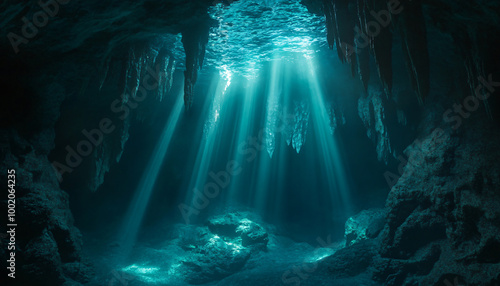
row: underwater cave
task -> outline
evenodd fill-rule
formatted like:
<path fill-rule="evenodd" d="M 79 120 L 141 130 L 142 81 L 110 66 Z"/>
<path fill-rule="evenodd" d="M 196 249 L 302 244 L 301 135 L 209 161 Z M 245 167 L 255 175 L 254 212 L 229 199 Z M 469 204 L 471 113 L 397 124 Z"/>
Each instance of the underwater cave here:
<path fill-rule="evenodd" d="M 500 1 L 433 0 L 125 0 L 55 0 L 23 1 L 5 0 L 0 3 L 0 86 L 3 94 L 0 106 L 0 179 L 3 184 L 0 233 L 1 285 L 44 286 L 92 286 L 283 285 L 500 286 Z"/>

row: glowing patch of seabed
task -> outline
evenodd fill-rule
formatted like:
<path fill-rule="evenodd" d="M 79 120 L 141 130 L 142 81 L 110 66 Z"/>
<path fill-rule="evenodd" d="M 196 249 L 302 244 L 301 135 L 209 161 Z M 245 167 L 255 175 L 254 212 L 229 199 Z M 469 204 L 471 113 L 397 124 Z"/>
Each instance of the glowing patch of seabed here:
<path fill-rule="evenodd" d="M 171 281 L 171 277 L 169 277 L 169 273 L 163 273 L 159 267 L 155 267 L 150 265 L 142 265 L 132 264 L 121 269 L 121 272 L 126 274 L 130 276 L 133 280 L 137 280 L 151 285 L 164 285 L 170 281 Z"/>
<path fill-rule="evenodd" d="M 120 236 L 121 241 L 121 256 L 127 257 L 134 246 L 142 220 L 157 178 L 166 154 L 178 122 L 183 106 L 183 99 L 182 94 L 178 94 L 177 99 L 166 122 L 160 138 L 154 150 L 151 158 L 143 174 L 130 206 L 125 217 Z"/>
<path fill-rule="evenodd" d="M 316 262 L 321 260 L 332 255 L 336 252 L 336 249 L 330 248 L 317 248 L 313 253 L 308 259 L 305 259 L 309 262 Z"/>
<path fill-rule="evenodd" d="M 156 267 L 147 267 L 139 266 L 135 264 L 133 264 L 129 266 L 123 268 L 122 271 L 127 272 L 131 272 L 137 274 L 152 274 L 157 272 L 160 268 Z"/>
<path fill-rule="evenodd" d="M 330 133 L 330 121 L 327 106 L 323 98 L 323 93 L 321 89 L 312 59 L 306 57 L 307 69 L 309 72 L 307 78 L 310 88 L 313 121 L 317 140 L 323 159 L 324 168 L 328 178 L 328 183 L 331 195 L 331 199 L 335 201 L 335 197 L 339 197 L 343 205 L 349 213 L 351 205 L 351 201 L 349 197 L 349 190 L 342 162 L 335 139 Z"/>

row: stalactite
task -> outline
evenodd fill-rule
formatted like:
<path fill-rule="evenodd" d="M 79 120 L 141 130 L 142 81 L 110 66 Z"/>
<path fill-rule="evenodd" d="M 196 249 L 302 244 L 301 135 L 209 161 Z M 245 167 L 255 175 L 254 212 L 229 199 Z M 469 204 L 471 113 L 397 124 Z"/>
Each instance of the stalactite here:
<path fill-rule="evenodd" d="M 127 74 L 129 61 L 127 60 L 124 60 L 120 61 L 120 74 L 118 84 L 118 89 L 121 94 L 120 96 L 122 105 L 126 103 L 128 100 L 128 96 L 126 92 L 127 78 Z"/>
<path fill-rule="evenodd" d="M 324 0 L 323 2 L 323 6 L 325 14 L 326 19 L 327 35 L 327 41 L 330 49 L 333 49 L 333 47 L 337 38 L 337 34 L 336 21 L 334 10 L 333 3 L 334 0 Z"/>
<path fill-rule="evenodd" d="M 172 87 L 173 82 L 173 78 L 176 66 L 175 63 L 176 62 L 174 57 L 172 55 L 170 58 L 169 56 L 169 61 L 167 67 L 167 72 L 166 85 L 168 88 L 167 94 L 169 92 Z"/>
<path fill-rule="evenodd" d="M 368 87 L 368 85 L 370 78 L 370 57 L 369 50 L 368 48 L 364 48 L 360 49 L 357 45 L 358 50 L 357 57 L 358 74 L 361 80 L 366 91 Z"/>
<path fill-rule="evenodd" d="M 344 113 L 342 109 L 336 106 L 332 103 L 328 106 L 327 112 L 328 110 L 328 114 L 330 126 L 330 134 L 333 135 L 338 127 L 346 124 L 346 121 Z"/>
<path fill-rule="evenodd" d="M 112 57 L 107 57 L 105 58 L 104 58 L 99 69 L 99 91 L 101 90 L 107 78 L 110 66 L 111 58 Z"/>
<path fill-rule="evenodd" d="M 141 81 L 144 80 L 147 74 L 150 74 L 152 69 L 156 68 L 155 65 L 157 58 L 159 54 L 158 48 L 154 46 L 152 46 L 147 49 L 147 51 L 143 53 L 142 60 L 142 65 L 140 77 Z"/>
<path fill-rule="evenodd" d="M 377 90 L 369 89 L 365 96 L 360 97 L 358 100 L 358 114 L 366 128 L 367 132 L 367 136 L 377 144 L 377 148 L 378 160 L 387 164 L 389 157 L 393 152 L 391 145 L 389 134 L 386 121 L 386 112 L 385 108 L 387 101 L 383 95 L 383 92 Z"/>
<path fill-rule="evenodd" d="M 342 62 L 346 61 L 352 65 L 355 65 L 354 35 L 354 22 L 353 18 L 349 12 L 355 9 L 351 7 L 348 0 L 336 0 L 333 5 L 336 22 L 337 35 L 338 35 L 336 40 L 337 46 L 337 50 L 339 57 Z"/>
<path fill-rule="evenodd" d="M 132 48 L 129 55 L 129 64 L 127 70 L 127 76 L 126 80 L 127 84 L 126 87 L 126 91 L 131 97 L 135 97 L 140 84 L 140 78 L 142 66 L 142 55 L 134 49 Z"/>
<path fill-rule="evenodd" d="M 373 53 L 375 60 L 380 79 L 384 88 L 384 90 L 387 96 L 390 96 L 392 88 L 392 32 L 388 29 L 382 29 L 379 35 L 373 38 L 372 45 Z"/>
<path fill-rule="evenodd" d="M 172 84 L 173 72 L 175 68 L 174 65 L 174 58 L 166 48 L 161 48 L 156 58 L 154 66 L 158 73 L 157 78 L 158 76 L 157 99 L 161 101 L 166 95 L 170 91 Z"/>
<path fill-rule="evenodd" d="M 424 15 L 423 16 L 422 5 L 419 1 L 406 1 L 403 3 L 404 9 L 398 17 L 398 24 L 403 43 L 402 46 L 411 81 L 413 88 L 417 94 L 420 102 L 422 102 L 428 95 L 430 88 L 430 83 L 429 56 L 427 46 L 427 39 Z"/>
<path fill-rule="evenodd" d="M 193 99 L 193 89 L 195 82 L 196 84 L 198 70 L 202 67 L 209 35 L 210 24 L 206 21 L 202 21 L 190 29 L 185 30 L 182 34 L 182 42 L 185 50 L 186 58 L 185 82 L 184 89 L 184 102 L 187 109 L 192 105 Z"/>
<path fill-rule="evenodd" d="M 362 37 L 361 35 L 366 29 L 366 25 L 367 5 L 366 0 L 357 0 L 357 13 L 356 30 L 357 36 L 355 36 L 355 40 L 357 61 L 357 69 L 359 77 L 363 84 L 366 92 L 370 78 L 370 55 L 369 53 L 370 39 L 366 37 Z"/>
<path fill-rule="evenodd" d="M 390 29 L 391 16 L 387 13 L 389 19 L 385 19 L 380 22 L 372 18 L 373 23 L 377 23 L 378 30 L 372 30 L 371 27 L 366 27 L 366 32 L 372 39 L 372 48 L 379 76 L 386 95 L 389 97 L 392 90 L 392 32 Z M 381 11 L 387 11 L 387 0 L 374 0 L 373 12 L 377 13 Z"/>
<path fill-rule="evenodd" d="M 475 95 L 476 93 L 476 87 L 482 84 L 479 80 L 480 77 L 485 78 L 484 71 L 484 65 L 482 60 L 479 54 L 479 48 L 477 45 L 477 41 L 474 37 L 470 32 L 463 36 L 462 41 L 455 41 L 461 43 L 461 51 L 464 58 L 464 63 L 468 79 L 468 83 L 470 90 L 470 94 Z M 491 119 L 492 117 L 490 107 L 487 99 L 482 100 L 487 114 Z"/>
<path fill-rule="evenodd" d="M 294 129 L 292 139 L 292 146 L 298 154 L 306 140 L 308 124 L 309 120 L 309 109 L 308 105 L 304 102 L 295 102 L 295 116 Z"/>

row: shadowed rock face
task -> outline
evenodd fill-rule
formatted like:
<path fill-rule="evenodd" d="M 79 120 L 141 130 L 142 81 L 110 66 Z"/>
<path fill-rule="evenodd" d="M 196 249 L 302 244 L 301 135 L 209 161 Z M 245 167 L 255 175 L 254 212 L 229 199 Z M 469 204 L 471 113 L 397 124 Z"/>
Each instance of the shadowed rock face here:
<path fill-rule="evenodd" d="M 80 232 L 74 225 L 73 217 L 69 208 L 69 197 L 67 193 L 60 189 L 57 179 L 50 163 L 47 159 L 46 154 L 39 154 L 35 146 L 12 131 L 9 144 L 12 148 L 6 153 L 0 166 L 2 174 L 2 179 L 6 179 L 7 169 L 15 169 L 17 178 L 16 183 L 16 222 L 18 226 L 16 230 L 16 245 L 17 281 L 24 285 L 40 285 L 44 283 L 55 285 L 60 285 L 66 280 L 70 281 L 74 280 L 82 283 L 88 282 L 92 274 L 93 270 L 81 255 L 82 239 Z M 1 255 L 7 254 L 7 240 L 1 239 Z M 6 206 L 7 201 L 2 201 L 2 206 Z M 45 150 L 51 146 L 44 146 Z M 32 281 L 40 281 L 39 284 Z"/>
<path fill-rule="evenodd" d="M 383 232 L 380 253 L 385 265 L 393 270 L 393 277 L 383 277 L 389 285 L 403 285 L 388 280 L 408 281 L 415 279 L 426 285 L 440 285 L 444 274 L 451 276 L 450 283 L 457 277 L 470 285 L 483 285 L 487 282 L 495 283 L 500 267 L 498 255 L 492 254 L 498 249 L 500 238 L 500 198 L 497 187 L 500 182 L 497 142 L 500 134 L 487 122 L 480 123 L 475 122 L 462 132 L 432 132 L 406 149 L 410 159 L 403 175 L 390 192 L 387 202 L 388 210 L 387 223 Z M 434 256 L 432 263 L 424 273 L 417 273 L 412 270 L 404 270 L 409 262 L 423 254 Z M 403 264 L 394 268 L 394 260 Z M 480 134 L 483 140 L 476 140 Z"/>
<path fill-rule="evenodd" d="M 384 224 L 386 213 L 384 209 L 368 209 L 370 210 L 365 210 L 347 220 L 345 226 L 345 234 L 346 246 L 350 246 L 363 240 L 376 238 L 382 229 Z"/>
<path fill-rule="evenodd" d="M 2 12 L 0 45 L 2 66 L 1 71 L 2 84 L 10 95 L 7 105 L 2 105 L 2 126 L 15 127 L 27 137 L 37 136 L 41 133 L 54 135 L 53 129 L 58 121 L 59 137 L 55 139 L 57 150 L 65 150 L 66 145 L 75 147 L 83 139 L 81 131 L 92 123 L 98 127 L 100 120 L 114 113 L 121 117 L 115 123 L 115 131 L 93 149 L 94 153 L 77 165 L 83 165 L 86 189 L 96 190 L 102 183 L 104 175 L 121 156 L 130 124 L 138 118 L 143 118 L 156 103 L 156 97 L 161 98 L 169 91 L 176 68 L 188 65 L 186 81 L 190 91 L 196 79 L 196 70 L 200 68 L 203 60 L 204 48 L 208 35 L 208 28 L 212 24 L 206 11 L 213 1 L 141 1 L 137 2 L 109 1 L 58 1 L 52 0 L 40 6 L 37 1 L 3 1 L 0 7 Z M 63 163 L 68 152 L 53 153 L 51 159 Z M 67 182 L 72 180 L 73 171 L 63 167 L 63 179 Z M 184 56 L 180 37 L 175 34 L 186 34 L 184 42 L 189 57 Z M 155 82 L 157 87 L 149 88 L 144 82 Z M 74 106 L 61 106 L 63 102 L 74 102 Z M 49 153 L 55 146 L 43 151 Z M 140 107 L 130 108 L 139 102 Z"/>
<path fill-rule="evenodd" d="M 312 11 L 326 16 L 327 36 L 330 47 L 335 46 L 341 61 L 347 61 L 352 67 L 353 75 L 356 70 L 366 89 L 370 75 L 368 50 L 374 58 L 379 77 L 387 95 L 391 95 L 393 66 L 392 59 L 394 38 L 393 32 L 398 34 L 402 42 L 402 49 L 412 86 L 420 101 L 426 98 L 430 90 L 430 67 L 429 50 L 434 48 L 428 45 L 427 32 L 429 27 L 439 29 L 452 37 L 464 61 L 469 80 L 469 88 L 474 89 L 478 83 L 478 77 L 498 72 L 498 67 L 493 64 L 498 62 L 491 48 L 498 45 L 498 37 L 493 35 L 500 29 L 498 20 L 500 8 L 498 2 L 485 0 L 475 2 L 442 0 L 438 1 L 417 1 L 405 0 L 377 1 L 359 0 L 355 1 L 339 0 L 307 0 L 303 3 Z"/>
<path fill-rule="evenodd" d="M 0 5 L 1 57 L 0 82 L 7 95 L 7 101 L 0 105 L 2 133 L 7 139 L 2 138 L 2 181 L 7 168 L 15 168 L 21 179 L 17 191 L 18 195 L 17 206 L 19 212 L 18 255 L 18 280 L 27 285 L 62 285 L 65 281 L 86 283 L 93 272 L 81 254 L 82 239 L 79 230 L 74 227 L 67 193 L 60 188 L 61 183 L 72 193 L 97 189 L 103 182 L 105 173 L 119 160 L 126 140 L 130 123 L 144 116 L 157 99 L 170 90 L 174 70 L 183 60 L 184 55 L 175 55 L 174 46 L 181 41 L 175 34 L 181 33 L 203 16 L 207 17 L 206 10 L 212 1 L 107 1 L 44 1 L 47 5 L 39 6 L 37 1 L 3 1 Z M 101 120 L 113 114 L 112 108 L 117 108 L 119 116 L 125 115 L 124 102 L 133 103 L 143 84 L 147 74 L 156 80 L 158 87 L 146 90 L 147 95 L 141 106 L 128 116 L 114 121 L 114 130 L 93 147 L 92 153 L 72 168 L 67 165 L 65 147 L 75 148 L 85 138 L 81 131 L 95 125 L 97 129 Z M 60 162 L 64 171 L 59 173 L 53 170 L 53 162 Z M 6 249 L 2 238 L 2 252 Z M 62 102 L 73 102 L 69 106 Z"/>

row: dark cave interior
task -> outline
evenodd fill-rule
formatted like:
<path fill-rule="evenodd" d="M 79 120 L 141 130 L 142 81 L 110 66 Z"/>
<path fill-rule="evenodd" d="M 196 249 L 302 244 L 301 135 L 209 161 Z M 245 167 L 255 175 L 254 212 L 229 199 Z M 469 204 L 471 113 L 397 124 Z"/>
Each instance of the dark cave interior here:
<path fill-rule="evenodd" d="M 407 286 L 500 285 L 500 132 L 499 127 L 500 61 L 500 1 L 400 0 L 194 0 L 82 1 L 60 0 L 22 1 L 5 0 L 0 3 L 0 85 L 4 91 L 0 108 L 0 179 L 8 185 L 0 202 L 4 216 L 0 237 L 0 251 L 5 285 L 138 285 L 403 285 Z"/>

